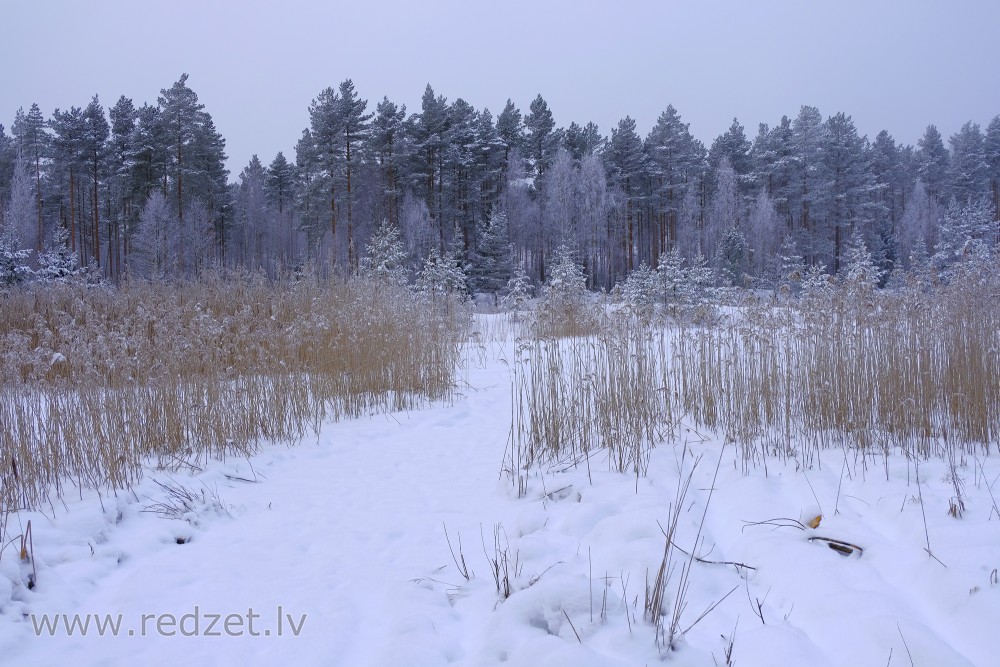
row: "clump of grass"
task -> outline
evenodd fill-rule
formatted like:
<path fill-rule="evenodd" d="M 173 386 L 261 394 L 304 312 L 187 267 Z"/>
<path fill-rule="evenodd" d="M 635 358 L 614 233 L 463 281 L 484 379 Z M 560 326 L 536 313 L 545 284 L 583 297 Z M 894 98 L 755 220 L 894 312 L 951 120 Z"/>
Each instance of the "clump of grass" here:
<path fill-rule="evenodd" d="M 855 285 L 821 281 L 794 306 L 760 302 L 730 308 L 728 317 L 699 323 L 636 316 L 628 310 L 612 311 L 592 304 L 599 327 L 588 335 L 556 341 L 546 337 L 523 343 L 514 375 L 514 410 L 508 471 L 518 480 L 531 465 L 583 460 L 603 448 L 613 468 L 642 474 L 649 448 L 670 435 L 678 418 L 740 444 L 745 466 L 768 456 L 795 457 L 808 466 L 822 448 L 843 447 L 874 457 L 901 450 L 914 457 L 941 456 L 962 466 L 962 457 L 978 448 L 987 452 L 1000 434 L 1000 263 L 996 259 L 956 269 L 948 283 L 929 287 L 925 282 L 885 291 L 859 291 Z"/>
<path fill-rule="evenodd" d="M 465 339 L 469 312 L 444 296 L 437 305 L 425 303 L 404 288 L 363 281 L 324 281 L 309 273 L 295 281 L 271 282 L 251 277 L 213 277 L 185 283 L 127 282 L 118 288 L 71 285 L 35 286 L 6 293 L 0 316 L 0 450 L 6 455 L 0 471 L 0 511 L 37 505 L 50 491 L 60 495 L 67 486 L 125 489 L 135 482 L 150 457 L 169 468 L 175 461 L 251 453 L 261 440 L 294 441 L 325 420 L 349 417 L 373 410 L 401 410 L 451 396 L 460 344 Z"/>

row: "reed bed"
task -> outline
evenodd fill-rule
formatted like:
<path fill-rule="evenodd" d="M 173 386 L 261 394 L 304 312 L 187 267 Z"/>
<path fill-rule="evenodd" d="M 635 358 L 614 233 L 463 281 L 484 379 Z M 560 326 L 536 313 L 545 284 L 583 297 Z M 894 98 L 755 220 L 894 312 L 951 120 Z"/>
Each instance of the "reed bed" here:
<path fill-rule="evenodd" d="M 0 297 L 0 511 L 34 506 L 71 488 L 127 489 L 150 461 L 162 466 L 188 464 L 204 458 L 251 453 L 262 440 L 295 441 L 327 420 L 355 416 L 371 410 L 404 410 L 451 396 L 457 359 L 467 331 L 468 311 L 447 299 L 430 304 L 400 287 L 357 281 L 323 281 L 308 275 L 299 280 L 275 283 L 251 278 L 214 278 L 179 284 L 129 282 L 120 287 L 48 286 L 8 292 Z"/>
<path fill-rule="evenodd" d="M 994 260 L 991 271 L 980 266 L 957 272 L 946 285 L 913 284 L 895 289 L 861 293 L 851 285 L 834 286 L 789 303 L 757 302 L 729 309 L 727 316 L 699 325 L 661 318 L 638 317 L 627 310 L 602 312 L 602 329 L 598 334 L 562 339 L 537 339 L 523 343 L 514 374 L 514 416 L 506 467 L 516 480 L 532 466 L 591 460 L 593 453 L 603 453 L 611 469 L 641 472 L 652 445 L 678 437 L 680 424 L 740 445 L 747 466 L 768 456 L 794 457 L 811 466 L 818 451 L 834 447 L 874 456 L 897 451 L 921 457 L 989 452 L 1000 436 L 1000 274 Z"/>

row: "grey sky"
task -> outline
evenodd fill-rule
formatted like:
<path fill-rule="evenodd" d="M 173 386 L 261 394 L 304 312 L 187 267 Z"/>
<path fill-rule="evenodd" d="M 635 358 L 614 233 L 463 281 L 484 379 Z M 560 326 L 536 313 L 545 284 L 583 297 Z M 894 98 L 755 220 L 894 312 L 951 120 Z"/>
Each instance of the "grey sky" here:
<path fill-rule="evenodd" d="M 85 106 L 96 92 L 107 109 L 124 93 L 138 104 L 154 101 L 184 72 L 225 139 L 233 178 L 256 152 L 266 165 L 279 150 L 294 160 L 294 144 L 308 123 L 307 106 L 320 90 L 350 77 L 372 110 L 383 95 L 415 112 L 427 82 L 450 101 L 458 97 L 498 113 L 509 96 L 523 110 L 541 92 L 560 125 L 594 120 L 606 136 L 619 119 L 631 114 L 644 137 L 665 107 L 672 102 L 697 138 L 708 144 L 737 117 L 752 139 L 760 121 L 773 125 L 784 113 L 793 118 L 802 104 L 816 105 L 825 117 L 841 110 L 851 114 L 860 132 L 872 137 L 885 128 L 900 142 L 914 144 L 928 123 L 936 124 L 946 139 L 968 119 L 985 126 L 1000 110 L 1000 50 L 994 34 L 1000 22 L 1000 3 L 993 0 L 843 0 L 819 2 L 808 0 L 569 1 L 513 0 L 484 2 L 383 0 L 379 2 L 158 0 L 5 2 L 0 57 L 5 75 L 0 86 L 0 121 L 9 129 L 17 108 L 38 102 L 47 118 L 55 107 Z"/>

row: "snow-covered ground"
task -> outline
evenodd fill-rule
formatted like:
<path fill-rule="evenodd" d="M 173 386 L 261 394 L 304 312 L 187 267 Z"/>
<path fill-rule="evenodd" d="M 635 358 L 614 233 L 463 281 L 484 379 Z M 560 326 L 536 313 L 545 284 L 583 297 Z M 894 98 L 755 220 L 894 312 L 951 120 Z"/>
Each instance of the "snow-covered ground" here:
<path fill-rule="evenodd" d="M 18 560 L 19 541 L 5 546 L 0 559 L 0 655 L 6 665 L 561 665 L 726 664 L 727 649 L 736 665 L 1000 665 L 1000 518 L 995 501 L 1000 464 L 996 456 L 967 457 L 959 471 L 967 492 L 963 518 L 948 516 L 949 499 L 955 495 L 944 461 L 928 460 L 916 468 L 898 454 L 882 463 L 833 450 L 808 471 L 791 462 L 770 461 L 743 474 L 739 450 L 690 430 L 654 451 L 646 479 L 609 472 L 598 455 L 586 466 L 536 475 L 521 499 L 500 471 L 511 423 L 510 341 L 469 349 L 462 372 L 462 392 L 452 404 L 325 425 L 319 436 L 291 446 L 267 444 L 251 459 L 211 462 L 196 471 L 149 471 L 135 491 L 101 498 L 93 491 L 8 520 L 7 537 L 17 536 L 31 520 L 37 587 L 26 589 L 30 569 Z M 644 618 L 643 603 L 663 558 L 666 530 L 680 485 L 695 470 L 679 513 L 664 603 L 669 627 L 679 585 L 686 578 L 678 629 L 686 631 L 672 649 L 657 647 L 655 628 Z M 182 485 L 198 497 L 198 510 L 178 520 L 151 512 Z M 499 597 L 492 568 L 507 555 L 511 596 Z M 836 539 L 864 549 L 844 556 L 814 536 Z M 100 636 L 96 624 L 108 618 L 121 624 Z M 66 621 L 90 625 L 68 637 Z M 692 563 L 680 549 L 712 562 Z M 818 528 L 799 526 L 822 514 Z"/>

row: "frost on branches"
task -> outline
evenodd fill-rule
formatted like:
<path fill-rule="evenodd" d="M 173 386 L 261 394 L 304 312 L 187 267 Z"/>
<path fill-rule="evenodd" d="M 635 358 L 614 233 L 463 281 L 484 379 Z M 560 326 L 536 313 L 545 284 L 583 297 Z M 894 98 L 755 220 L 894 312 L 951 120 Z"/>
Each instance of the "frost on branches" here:
<path fill-rule="evenodd" d="M 68 245 L 68 231 L 60 225 L 56 230 L 53 240 L 49 248 L 39 255 L 37 277 L 44 281 L 65 283 L 82 273 L 76 254 L 71 251 Z"/>
<path fill-rule="evenodd" d="M 405 285 L 407 281 L 406 263 L 407 257 L 400 230 L 384 218 L 366 247 L 367 255 L 362 261 L 361 270 L 361 275 L 379 282 L 395 285 Z"/>
<path fill-rule="evenodd" d="M 437 248 L 433 248 L 426 260 L 418 276 L 416 283 L 416 292 L 433 297 L 451 295 L 467 295 L 466 275 L 455 253 L 450 251 L 441 256 Z"/>

